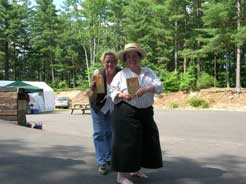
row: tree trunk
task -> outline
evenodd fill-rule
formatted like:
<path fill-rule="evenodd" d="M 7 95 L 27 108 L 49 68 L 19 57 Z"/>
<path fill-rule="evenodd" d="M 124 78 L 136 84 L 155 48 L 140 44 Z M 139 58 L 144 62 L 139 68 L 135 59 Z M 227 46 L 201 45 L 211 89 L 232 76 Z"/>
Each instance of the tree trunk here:
<path fill-rule="evenodd" d="M 178 48 L 177 44 L 178 46 L 177 41 L 177 19 L 175 22 L 175 30 L 174 45 L 174 60 L 175 64 L 174 69 L 175 72 L 178 72 Z"/>
<path fill-rule="evenodd" d="M 88 53 L 85 46 L 82 42 L 83 38 L 82 40 L 81 32 L 79 31 L 80 38 L 82 47 L 83 47 L 84 52 L 85 56 L 86 64 L 87 73 L 88 85 L 90 85 L 90 80 L 91 82 L 89 71 L 88 73 L 89 66 L 89 62 Z M 90 58 L 91 56 L 91 44 L 89 44 L 90 50 Z"/>
<path fill-rule="evenodd" d="M 229 89 L 230 88 L 230 84 L 229 77 L 230 76 L 229 73 L 229 62 L 227 58 L 226 63 L 226 80 L 227 88 Z"/>
<path fill-rule="evenodd" d="M 74 57 L 72 53 L 72 63 L 73 67 L 72 72 L 73 84 L 73 88 L 77 87 L 76 86 L 76 81 L 75 72 L 75 68 Z"/>
<path fill-rule="evenodd" d="M 89 65 L 88 54 L 85 46 L 83 44 L 82 46 L 84 50 L 86 61 L 86 65 L 87 71 L 88 71 L 89 67 Z M 87 73 L 88 82 L 89 86 L 90 84 L 91 79 L 90 81 L 90 76 L 89 72 L 88 72 Z"/>
<path fill-rule="evenodd" d="M 90 65 L 93 65 L 93 43 L 91 39 L 90 41 L 90 45 L 89 43 L 90 47 Z"/>
<path fill-rule="evenodd" d="M 237 45 L 237 52 L 236 56 L 237 54 L 236 70 L 236 89 L 237 93 L 240 93 L 241 91 L 240 73 L 241 56 L 241 49 L 238 43 Z M 240 7 L 240 0 L 237 0 L 237 28 L 239 31 L 240 25 L 240 12 L 241 14 Z"/>
<path fill-rule="evenodd" d="M 46 79 L 46 61 L 47 60 L 43 59 L 43 69 L 42 80 L 45 81 Z"/>
<path fill-rule="evenodd" d="M 241 69 L 240 64 L 241 66 L 241 50 L 240 46 L 237 46 L 237 57 L 236 72 L 236 89 L 237 93 L 240 93 L 241 91 L 241 84 L 240 80 L 241 76 L 240 73 Z"/>
<path fill-rule="evenodd" d="M 183 68 L 183 72 L 186 73 L 187 71 L 187 55 L 184 55 L 184 59 Z M 187 21 L 185 18 L 185 34 L 186 36 L 187 28 Z M 186 47 L 187 46 L 184 46 L 184 50 Z"/>
<path fill-rule="evenodd" d="M 14 80 L 18 79 L 17 78 L 17 69 L 16 68 L 17 64 L 16 59 L 17 61 L 16 52 L 16 45 L 14 41 L 13 46 L 13 66 L 14 76 Z"/>
<path fill-rule="evenodd" d="M 217 59 L 215 55 L 214 58 L 214 87 L 216 87 L 216 83 L 217 73 Z"/>
<path fill-rule="evenodd" d="M 51 81 L 54 82 L 55 78 L 54 64 L 53 57 L 52 59 L 52 54 L 53 53 L 49 52 L 49 56 L 51 65 Z"/>
<path fill-rule="evenodd" d="M 9 80 L 9 51 L 8 47 L 9 47 L 8 41 L 5 41 L 4 50 L 5 54 L 4 59 L 4 78 L 5 80 Z"/>
<path fill-rule="evenodd" d="M 184 62 L 183 65 L 184 73 L 188 72 L 187 71 L 187 56 L 185 54 L 184 58 Z"/>
<path fill-rule="evenodd" d="M 197 71 L 197 78 L 196 85 L 199 90 L 200 88 L 200 77 L 201 67 L 200 69 L 201 66 L 200 61 L 200 57 L 197 57 L 196 67 Z M 200 45 L 199 43 L 198 45 Z"/>
<path fill-rule="evenodd" d="M 96 38 L 94 38 L 93 41 L 93 66 L 95 64 L 96 52 L 96 44 L 97 46 L 96 42 Z"/>
<path fill-rule="evenodd" d="M 201 26 L 200 23 L 201 25 L 201 20 L 200 20 L 201 15 L 200 11 L 201 13 L 200 7 L 201 9 L 201 1 L 199 0 L 197 0 L 196 16 L 197 20 L 197 29 L 199 30 Z M 200 75 L 200 70 L 201 66 L 200 66 L 201 64 L 200 57 L 198 54 L 197 59 L 196 67 L 197 69 L 197 78 L 196 85 L 199 90 L 200 88 L 200 81 L 199 83 Z M 201 46 L 201 44 L 199 40 L 197 42 L 197 50 L 199 50 Z"/>

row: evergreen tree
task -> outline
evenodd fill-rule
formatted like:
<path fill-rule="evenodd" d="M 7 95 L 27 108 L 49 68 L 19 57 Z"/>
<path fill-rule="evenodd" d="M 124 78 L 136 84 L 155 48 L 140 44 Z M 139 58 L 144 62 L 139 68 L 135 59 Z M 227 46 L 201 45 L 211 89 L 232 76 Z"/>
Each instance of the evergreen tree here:
<path fill-rule="evenodd" d="M 163 8 L 162 2 L 149 1 L 141 0 L 134 1 L 129 1 L 125 7 L 123 15 L 126 17 L 123 21 L 123 26 L 126 37 L 126 42 L 136 42 L 140 43 L 142 47 L 146 49 L 147 53 L 147 59 L 144 65 L 148 66 L 154 69 L 159 73 L 163 70 L 167 70 L 167 64 L 169 60 L 168 55 L 169 55 L 168 44 L 168 31 L 163 24 L 166 20 L 166 18 L 163 14 L 164 6 Z"/>
<path fill-rule="evenodd" d="M 55 52 L 58 40 L 57 41 L 58 19 L 54 4 L 53 5 L 53 0 L 37 0 L 37 5 L 35 8 L 34 14 L 32 18 L 32 39 L 31 37 L 32 46 L 37 52 L 38 55 L 42 58 L 41 63 L 42 61 L 42 70 L 40 71 L 41 77 L 42 75 L 42 80 L 47 81 L 54 81 L 55 79 L 55 72 L 54 68 L 55 60 Z"/>
<path fill-rule="evenodd" d="M 187 4 L 186 0 L 166 0 L 165 3 L 165 12 L 167 18 L 168 16 L 169 28 L 171 35 L 170 35 L 172 39 L 173 47 L 174 67 L 174 71 L 177 72 L 179 68 L 179 60 L 178 58 L 180 54 L 179 53 L 179 49 L 180 51 L 183 47 L 184 49 L 184 42 L 186 34 L 185 27 L 186 29 L 187 12 L 188 2 Z"/>
<path fill-rule="evenodd" d="M 11 41 L 9 35 L 9 26 L 11 17 L 10 16 L 9 12 L 11 12 L 12 8 L 11 4 L 7 1 L 9 0 L 1 0 L 0 3 L 0 40 L 1 42 L 0 49 L 3 56 L 3 61 L 2 61 L 4 73 L 3 76 L 5 80 L 9 80 L 10 62 L 10 53 L 9 48 Z"/>
<path fill-rule="evenodd" d="M 89 48 L 89 55 L 90 65 L 91 65 L 95 64 L 97 56 L 98 58 L 102 50 L 100 46 L 102 42 L 102 38 L 105 33 L 105 27 L 107 24 L 108 7 L 108 3 L 107 0 L 85 0 L 80 3 L 81 7 L 80 14 L 81 12 L 81 17 L 84 21 L 84 25 L 86 29 L 87 35 L 87 45 Z"/>

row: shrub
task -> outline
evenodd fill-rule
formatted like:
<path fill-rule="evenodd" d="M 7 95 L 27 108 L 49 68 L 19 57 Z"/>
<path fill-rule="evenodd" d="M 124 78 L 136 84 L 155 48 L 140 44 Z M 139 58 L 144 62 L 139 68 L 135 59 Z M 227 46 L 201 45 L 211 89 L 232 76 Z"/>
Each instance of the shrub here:
<path fill-rule="evenodd" d="M 200 88 L 206 88 L 214 86 L 214 77 L 209 75 L 209 74 L 205 72 L 201 72 L 201 74 L 199 80 Z"/>
<path fill-rule="evenodd" d="M 88 68 L 87 73 L 88 74 L 91 76 L 93 75 L 94 70 L 101 68 L 103 68 L 104 67 L 102 63 L 100 62 L 98 63 L 96 63 L 92 65 Z"/>
<path fill-rule="evenodd" d="M 193 107 L 195 107 L 208 108 L 209 106 L 208 102 L 206 100 L 194 97 L 189 100 L 189 104 Z"/>
<path fill-rule="evenodd" d="M 164 91 L 167 92 L 174 92 L 179 90 L 179 83 L 178 76 L 177 72 L 166 72 L 165 76 L 163 77 Z"/>
<path fill-rule="evenodd" d="M 51 87 L 55 89 L 61 89 L 68 88 L 68 85 L 66 81 L 64 80 L 58 81 L 60 80 L 55 80 L 51 83 Z"/>
<path fill-rule="evenodd" d="M 79 89 L 82 91 L 84 91 L 89 88 L 88 80 L 82 79 L 81 78 L 79 85 Z"/>
<path fill-rule="evenodd" d="M 68 85 L 66 81 L 64 79 L 63 81 L 59 81 L 58 84 L 58 88 L 61 89 L 68 88 Z"/>
<path fill-rule="evenodd" d="M 173 102 L 169 104 L 169 107 L 174 109 L 179 107 L 179 104 L 174 102 Z"/>
<path fill-rule="evenodd" d="M 185 73 L 182 73 L 180 76 L 180 87 L 179 85 L 180 90 L 185 91 L 189 91 L 191 89 L 195 89 L 195 85 L 196 79 L 193 65 L 192 65 L 187 69 L 189 70 Z"/>

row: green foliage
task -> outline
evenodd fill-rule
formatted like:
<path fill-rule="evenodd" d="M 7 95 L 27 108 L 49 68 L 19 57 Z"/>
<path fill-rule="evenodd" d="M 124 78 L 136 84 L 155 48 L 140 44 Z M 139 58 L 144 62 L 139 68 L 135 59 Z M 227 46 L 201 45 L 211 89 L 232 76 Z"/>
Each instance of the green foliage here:
<path fill-rule="evenodd" d="M 162 80 L 163 80 L 164 90 L 166 92 L 174 92 L 179 90 L 179 83 L 178 76 L 177 72 L 166 72 L 164 76 L 161 76 Z"/>
<path fill-rule="evenodd" d="M 241 15 L 237 17 L 237 10 L 236 1 L 228 0 L 203 0 L 199 1 L 183 0 L 109 0 L 65 0 L 63 8 L 60 12 L 56 10 L 52 0 L 37 0 L 35 6 L 31 7 L 30 0 L 16 1 L 0 0 L 0 79 L 19 80 L 40 80 L 52 83 L 56 87 L 62 86 L 87 88 L 89 75 L 90 77 L 94 69 L 103 66 L 97 61 L 103 51 L 110 49 L 118 51 L 123 49 L 124 45 L 129 42 L 138 42 L 147 51 L 147 57 L 141 64 L 154 70 L 164 83 L 165 91 L 189 90 L 195 88 L 196 81 L 202 88 L 213 86 L 212 77 L 206 74 L 215 74 L 219 87 L 226 87 L 228 83 L 233 87 L 236 83 L 236 46 L 242 46 L 242 59 L 244 59 L 246 42 L 246 2 L 241 0 Z M 243 60 L 241 67 L 241 85 L 245 88 L 246 74 Z M 181 70 L 185 67 L 193 67 L 184 74 Z M 240 27 L 237 27 L 237 18 L 240 19 Z M 67 85 L 62 85 L 65 80 Z M 172 73 L 177 70 L 176 74 Z"/>
<path fill-rule="evenodd" d="M 140 43 L 147 53 L 148 57 L 146 62 L 150 62 L 158 66 L 163 68 L 163 65 L 167 69 L 165 66 L 167 61 L 169 61 L 170 50 L 167 49 L 170 47 L 166 39 L 166 32 L 168 32 L 164 23 L 166 19 L 165 15 L 162 13 L 164 12 L 163 3 L 161 2 L 141 0 L 137 0 L 133 1 L 126 1 L 128 2 L 124 9 L 123 16 L 124 14 L 123 24 L 123 28 L 127 42 L 136 42 Z"/>
<path fill-rule="evenodd" d="M 62 81 L 55 80 L 50 84 L 52 88 L 57 89 L 64 89 L 68 88 L 68 84 L 67 81 L 64 80 Z"/>
<path fill-rule="evenodd" d="M 169 107 L 175 109 L 175 108 L 179 108 L 179 104 L 175 102 L 173 102 L 169 104 Z"/>
<path fill-rule="evenodd" d="M 195 75 L 194 66 L 192 65 L 187 69 L 189 70 L 185 73 L 180 74 L 180 84 L 179 89 L 183 91 L 189 91 L 191 89 L 195 89 L 195 85 L 196 79 Z"/>
<path fill-rule="evenodd" d="M 206 100 L 195 97 L 194 97 L 189 100 L 189 104 L 193 107 L 208 108 L 209 106 L 208 102 Z"/>
<path fill-rule="evenodd" d="M 209 75 L 209 74 L 205 72 L 201 72 L 201 74 L 199 78 L 200 88 L 208 88 L 214 86 L 214 77 Z"/>
<path fill-rule="evenodd" d="M 88 80 L 86 80 L 82 78 L 81 78 L 78 80 L 79 88 L 82 92 L 83 91 L 87 90 L 89 86 Z"/>
<path fill-rule="evenodd" d="M 102 68 L 103 68 L 103 64 L 100 62 L 96 63 L 95 64 L 90 66 L 87 71 L 87 73 L 90 75 L 88 76 L 92 76 L 94 71 L 97 69 Z"/>
<path fill-rule="evenodd" d="M 235 41 L 235 43 L 239 44 L 241 46 L 246 45 L 246 25 L 241 27 L 240 27 L 236 34 L 234 35 L 233 36 L 233 37 Z"/>

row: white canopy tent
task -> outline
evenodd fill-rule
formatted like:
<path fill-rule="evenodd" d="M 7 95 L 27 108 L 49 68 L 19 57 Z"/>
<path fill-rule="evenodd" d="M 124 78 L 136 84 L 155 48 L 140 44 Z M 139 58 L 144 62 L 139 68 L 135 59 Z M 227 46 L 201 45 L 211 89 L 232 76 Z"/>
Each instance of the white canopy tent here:
<path fill-rule="evenodd" d="M 32 103 L 33 109 L 35 109 L 39 112 L 46 112 L 53 111 L 55 108 L 55 94 L 53 89 L 44 82 L 34 81 L 22 81 L 33 86 L 43 89 L 43 92 L 31 93 L 28 94 L 30 98 L 29 105 L 31 105 Z M 0 86 L 5 86 L 16 81 L 6 81 L 0 80 Z"/>
<path fill-rule="evenodd" d="M 12 81 L 0 80 L 0 87 L 2 87 L 14 82 L 16 81 Z"/>
<path fill-rule="evenodd" d="M 30 99 L 29 105 L 30 104 L 33 102 L 37 104 L 37 109 L 41 112 L 53 111 L 55 108 L 55 94 L 53 89 L 44 82 L 28 81 L 22 81 L 24 82 L 31 85 L 38 87 L 43 89 L 43 94 L 40 95 L 40 91 L 39 93 L 29 93 Z M 34 109 L 35 108 L 35 104 L 33 104 Z"/>

